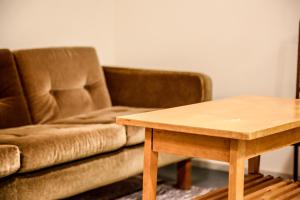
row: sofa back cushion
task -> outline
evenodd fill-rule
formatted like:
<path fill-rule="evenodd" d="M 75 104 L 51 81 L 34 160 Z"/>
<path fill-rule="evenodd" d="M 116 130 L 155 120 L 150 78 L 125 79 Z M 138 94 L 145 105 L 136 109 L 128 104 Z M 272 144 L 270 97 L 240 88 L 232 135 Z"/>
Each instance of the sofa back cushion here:
<path fill-rule="evenodd" d="M 95 49 L 87 47 L 71 47 L 67 48 L 47 48 L 39 49 L 21 50 L 14 52 L 17 65 L 29 107 L 32 117 L 33 123 L 46 123 L 58 119 L 84 113 L 95 110 L 111 106 L 111 103 L 104 76 L 102 68 L 98 61 Z"/>
<path fill-rule="evenodd" d="M 26 104 L 24 94 L 20 82 L 17 72 L 15 63 L 13 58 L 13 54 L 7 49 L 1 49 L 0 52 L 0 128 L 6 128 L 19 126 L 24 125 L 31 124 L 30 116 Z"/>

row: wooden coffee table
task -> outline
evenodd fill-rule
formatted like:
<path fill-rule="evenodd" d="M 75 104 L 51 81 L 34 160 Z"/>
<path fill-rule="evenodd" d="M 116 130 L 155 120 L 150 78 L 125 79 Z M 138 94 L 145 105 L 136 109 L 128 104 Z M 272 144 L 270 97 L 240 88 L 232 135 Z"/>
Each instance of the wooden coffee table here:
<path fill-rule="evenodd" d="M 251 177 L 244 178 L 244 161 L 259 155 L 264 152 L 272 150 L 296 143 L 300 141 L 300 100 L 252 96 L 243 96 L 225 99 L 161 110 L 144 113 L 118 117 L 116 123 L 127 125 L 146 127 L 144 159 L 143 199 L 148 200 L 156 199 L 157 165 L 158 152 L 164 152 L 193 157 L 197 157 L 227 162 L 230 164 L 229 171 L 228 199 L 233 200 L 240 200 L 244 199 L 244 179 L 246 183 L 255 178 Z M 299 188 L 296 189 L 290 186 L 293 189 L 291 197 L 300 196 Z M 278 180 L 273 182 L 278 185 Z M 265 188 L 264 191 L 272 191 Z M 261 195 L 265 194 L 260 191 Z M 259 194 L 251 194 L 255 196 Z"/>

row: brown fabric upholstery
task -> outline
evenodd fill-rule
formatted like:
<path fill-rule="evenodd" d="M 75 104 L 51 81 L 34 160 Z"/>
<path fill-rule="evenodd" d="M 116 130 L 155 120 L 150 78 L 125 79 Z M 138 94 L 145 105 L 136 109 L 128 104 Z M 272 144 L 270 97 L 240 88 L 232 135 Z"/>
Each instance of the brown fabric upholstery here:
<path fill-rule="evenodd" d="M 15 56 L 19 72 L 28 102 L 32 117 L 34 123 L 45 123 L 56 119 L 63 118 L 111 106 L 110 98 L 108 93 L 102 68 L 100 67 L 95 50 L 87 47 L 75 47 L 73 48 L 51 48 L 24 50 L 16 51 Z"/>
<path fill-rule="evenodd" d="M 167 71 L 149 70 L 124 68 L 108 67 L 104 67 L 104 73 L 106 78 L 107 86 L 108 87 L 113 105 L 118 105 L 136 107 L 164 108 L 185 105 L 210 100 L 211 96 L 212 83 L 210 78 L 203 74 L 198 73 L 176 72 Z"/>
<path fill-rule="evenodd" d="M 14 52 L 16 66 L 11 53 L 7 50 L 0 50 L 0 128 L 16 126 L 32 123 L 36 124 L 47 123 L 47 125 L 38 125 L 0 130 L 0 176 L 8 176 L 0 179 L 0 199 L 59 199 L 112 183 L 142 172 L 143 168 L 143 146 L 138 144 L 144 141 L 144 129 L 137 127 L 126 127 L 114 124 L 116 116 L 153 110 L 148 108 L 164 108 L 199 102 L 211 99 L 211 81 L 209 77 L 198 73 L 168 72 L 120 68 L 101 68 L 98 62 L 95 49 L 86 47 L 74 47 L 70 48 L 53 48 L 22 50 Z M 160 154 L 159 166 L 170 164 L 185 159 L 182 157 Z M 8 149 L 1 152 L 1 147 L 8 144 L 12 146 Z M 13 162 L 2 168 L 2 162 Z M 124 107 L 145 107 L 140 109 Z"/>
<path fill-rule="evenodd" d="M 88 157 L 94 155 L 112 151 L 120 148 L 126 144 L 126 136 L 125 129 L 122 125 L 112 124 L 103 125 L 100 124 L 96 125 L 42 125 L 26 126 L 24 127 L 1 130 L 0 135 L 0 144 L 12 144 L 18 146 L 22 154 L 21 161 L 22 164 L 19 172 L 28 172 L 47 167 Z"/>
<path fill-rule="evenodd" d="M 0 145 L 0 178 L 3 177 L 7 176 L 16 172 L 20 167 L 20 153 L 18 147 L 13 145 Z"/>
<path fill-rule="evenodd" d="M 6 128 L 24 125 L 31 123 L 29 114 L 25 100 L 23 92 L 17 72 L 15 64 L 12 53 L 8 50 L 4 49 L 0 49 L 0 128 Z"/>
<path fill-rule="evenodd" d="M 141 127 L 133 126 L 126 126 L 126 135 L 127 137 L 126 146 L 129 146 L 139 144 L 144 142 L 145 138 L 145 128 Z"/>
<path fill-rule="evenodd" d="M 52 122 L 49 124 L 97 124 L 101 123 L 102 124 L 115 123 L 116 121 L 116 117 L 119 116 L 132 114 L 151 111 L 155 110 L 156 109 L 148 108 L 138 108 L 122 106 L 114 106 L 102 109 L 101 109 L 83 114 L 61 119 Z"/>
<path fill-rule="evenodd" d="M 138 113 L 152 111 L 156 109 L 150 108 L 137 108 L 121 106 L 115 106 L 91 112 L 85 114 L 74 116 L 68 118 L 62 119 L 57 120 L 52 122 L 54 124 L 100 124 L 115 123 L 116 119 L 117 116 L 133 114 Z M 141 127 L 127 126 L 126 127 L 126 134 L 127 138 L 126 143 L 127 146 L 138 144 L 144 142 L 145 134 L 145 129 Z"/>
<path fill-rule="evenodd" d="M 19 174 L 8 179 L 6 181 L 0 182 L 0 199 L 7 200 L 24 200 L 47 199 L 61 199 L 99 187 L 122 180 L 134 175 L 141 173 L 143 169 L 143 146 L 141 145 L 123 149 L 112 153 L 96 156 L 86 159 L 34 172 L 33 173 Z M 159 166 L 162 166 L 176 162 L 185 159 L 182 157 L 178 157 L 174 155 L 160 153 L 159 156 Z"/>

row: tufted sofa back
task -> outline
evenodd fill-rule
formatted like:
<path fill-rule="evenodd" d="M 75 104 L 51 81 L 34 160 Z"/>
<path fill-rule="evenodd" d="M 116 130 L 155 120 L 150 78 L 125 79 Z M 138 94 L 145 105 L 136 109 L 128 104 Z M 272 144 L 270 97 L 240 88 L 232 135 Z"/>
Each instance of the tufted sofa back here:
<path fill-rule="evenodd" d="M 54 120 L 111 106 L 111 102 L 107 88 L 102 68 L 98 62 L 97 55 L 94 49 L 89 47 L 72 47 L 67 48 L 50 48 L 23 50 L 15 51 L 14 54 L 25 95 L 27 100 L 33 123 L 46 123 Z"/>
<path fill-rule="evenodd" d="M 13 57 L 13 55 L 9 50 L 5 49 L 0 49 L 0 128 L 6 128 L 24 125 L 31 124 L 30 116 L 27 107 L 25 100 L 24 94 L 21 86 L 16 67 Z"/>

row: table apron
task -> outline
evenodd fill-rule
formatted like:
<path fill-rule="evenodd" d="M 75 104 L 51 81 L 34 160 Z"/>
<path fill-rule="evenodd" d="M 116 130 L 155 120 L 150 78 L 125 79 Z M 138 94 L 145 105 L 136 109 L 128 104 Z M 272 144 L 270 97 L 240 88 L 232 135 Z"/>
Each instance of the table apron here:
<path fill-rule="evenodd" d="M 211 136 L 192 134 L 155 129 L 153 131 L 153 151 L 171 153 L 185 156 L 196 157 L 215 160 L 227 162 L 231 161 L 230 160 L 230 142 L 237 141 L 236 139 L 224 138 Z M 239 140 L 245 143 L 245 160 L 256 156 L 268 151 L 274 150 L 280 148 L 296 143 L 300 142 L 300 128 L 296 128 L 290 130 L 259 138 L 251 140 Z"/>
<path fill-rule="evenodd" d="M 248 158 L 254 157 L 261 154 L 262 153 L 280 148 L 294 144 L 300 142 L 300 128 L 297 128 L 293 129 L 274 134 L 252 140 L 246 140 L 246 145 L 245 150 L 246 148 L 245 156 L 246 160 Z"/>
<path fill-rule="evenodd" d="M 230 139 L 200 135 L 192 134 L 188 134 L 184 133 L 159 130 L 153 129 L 153 151 L 170 153 L 187 156 L 204 158 L 209 159 L 221 161 L 229 162 Z"/>

